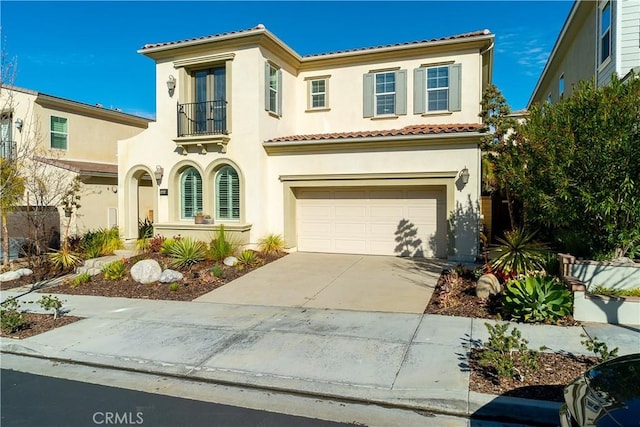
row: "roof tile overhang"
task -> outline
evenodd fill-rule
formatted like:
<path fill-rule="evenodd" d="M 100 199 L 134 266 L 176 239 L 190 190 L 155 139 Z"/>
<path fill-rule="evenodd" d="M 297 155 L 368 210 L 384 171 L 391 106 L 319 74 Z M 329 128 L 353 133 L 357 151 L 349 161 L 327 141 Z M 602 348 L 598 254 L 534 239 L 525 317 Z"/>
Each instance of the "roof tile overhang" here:
<path fill-rule="evenodd" d="M 264 142 L 263 146 L 268 153 L 280 153 L 343 150 L 391 149 L 403 147 L 422 146 L 426 144 L 438 144 L 465 143 L 478 144 L 482 125 L 478 123 L 468 123 L 466 124 L 412 125 L 397 129 L 332 133 L 301 135 L 294 135 L 274 138 Z"/>
<path fill-rule="evenodd" d="M 117 178 L 118 174 L 118 164 L 100 163 L 72 160 L 58 159 L 53 159 L 41 157 L 35 157 L 35 160 L 76 173 L 82 177 L 100 177 Z"/>

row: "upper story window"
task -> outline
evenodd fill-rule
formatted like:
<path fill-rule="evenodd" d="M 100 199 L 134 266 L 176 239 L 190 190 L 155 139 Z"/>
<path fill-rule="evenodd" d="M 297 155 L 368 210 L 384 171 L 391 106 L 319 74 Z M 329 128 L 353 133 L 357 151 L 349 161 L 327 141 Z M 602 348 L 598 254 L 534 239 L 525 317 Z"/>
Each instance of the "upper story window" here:
<path fill-rule="evenodd" d="M 600 10 L 600 35 L 599 33 L 600 41 L 600 59 L 599 63 L 601 64 L 606 61 L 610 57 L 611 53 L 611 5 L 608 1 Z"/>
<path fill-rule="evenodd" d="M 328 78 L 315 78 L 308 81 L 308 92 L 309 96 L 308 109 L 324 109 L 328 108 L 328 101 L 327 97 L 328 93 Z"/>
<path fill-rule="evenodd" d="M 265 65 L 265 110 L 282 117 L 282 70 L 267 62 Z"/>
<path fill-rule="evenodd" d="M 202 179 L 199 172 L 193 167 L 189 167 L 183 171 L 180 177 L 180 182 L 181 216 L 184 219 L 194 218 L 196 212 L 202 212 L 203 205 L 202 198 Z"/>
<path fill-rule="evenodd" d="M 12 137 L 12 118 L 11 114 L 2 114 L 0 121 L 0 158 L 12 158 L 16 154 L 14 149 L 15 144 Z"/>
<path fill-rule="evenodd" d="M 363 103 L 364 117 L 387 116 L 392 116 L 406 114 L 406 70 L 399 70 L 395 71 L 386 71 L 369 73 L 364 75 L 363 90 L 364 90 Z"/>
<path fill-rule="evenodd" d="M 564 74 L 562 74 L 559 79 L 559 86 L 558 88 L 559 92 L 559 96 L 562 98 L 564 94 L 565 87 Z"/>
<path fill-rule="evenodd" d="M 427 68 L 427 111 L 448 111 L 449 89 L 449 66 L 441 66 L 439 67 L 431 67 Z"/>
<path fill-rule="evenodd" d="M 414 114 L 451 112 L 461 110 L 461 64 L 446 64 L 420 67 L 414 70 Z"/>
<path fill-rule="evenodd" d="M 56 149 L 67 150 L 68 146 L 68 122 L 67 118 L 51 116 L 50 129 L 50 144 L 51 148 Z"/>
<path fill-rule="evenodd" d="M 218 134 L 223 133 L 226 129 L 226 70 L 225 66 L 195 70 L 192 75 L 194 80 L 194 93 L 191 116 L 193 119 L 192 126 L 193 124 L 192 134 Z"/>

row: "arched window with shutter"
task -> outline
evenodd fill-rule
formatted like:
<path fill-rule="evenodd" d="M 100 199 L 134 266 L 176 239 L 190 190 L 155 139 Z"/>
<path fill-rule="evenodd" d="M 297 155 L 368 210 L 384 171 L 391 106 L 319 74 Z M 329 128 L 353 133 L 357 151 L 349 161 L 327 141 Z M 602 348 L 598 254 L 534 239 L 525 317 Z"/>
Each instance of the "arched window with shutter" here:
<path fill-rule="evenodd" d="M 196 212 L 202 212 L 202 208 L 203 204 L 202 199 L 202 179 L 199 172 L 194 167 L 189 167 L 182 172 L 180 180 L 181 184 L 180 188 L 181 194 L 181 218 L 186 219 L 193 218 Z"/>
<path fill-rule="evenodd" d="M 236 221 L 240 219 L 240 186 L 238 174 L 234 168 L 230 166 L 224 166 L 217 172 L 215 180 L 216 204 L 216 220 L 227 221 Z"/>

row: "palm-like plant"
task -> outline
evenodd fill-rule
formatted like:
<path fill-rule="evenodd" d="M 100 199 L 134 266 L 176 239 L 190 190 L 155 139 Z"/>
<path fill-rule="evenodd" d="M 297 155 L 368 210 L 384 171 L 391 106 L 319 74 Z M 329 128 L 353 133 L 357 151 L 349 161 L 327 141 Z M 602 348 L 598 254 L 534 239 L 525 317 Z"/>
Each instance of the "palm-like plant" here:
<path fill-rule="evenodd" d="M 501 269 L 507 273 L 524 274 L 530 272 L 543 270 L 548 258 L 549 248 L 544 244 L 533 240 L 535 233 L 526 231 L 522 228 L 518 228 L 513 230 L 505 232 L 505 237 L 495 239 L 500 243 L 491 247 L 489 254 L 491 267 L 494 269 Z"/>
<path fill-rule="evenodd" d="M 281 235 L 277 234 L 270 234 L 265 237 L 259 240 L 259 250 L 266 254 L 278 254 L 284 251 L 285 244 L 284 240 Z"/>

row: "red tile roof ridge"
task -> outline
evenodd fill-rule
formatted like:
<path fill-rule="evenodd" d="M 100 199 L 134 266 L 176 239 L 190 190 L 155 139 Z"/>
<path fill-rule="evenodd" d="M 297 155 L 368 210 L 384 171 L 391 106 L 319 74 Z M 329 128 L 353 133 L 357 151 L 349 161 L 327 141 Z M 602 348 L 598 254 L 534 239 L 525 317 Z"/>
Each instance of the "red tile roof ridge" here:
<path fill-rule="evenodd" d="M 251 28 L 233 31 L 224 32 L 206 36 L 195 37 L 191 38 L 174 41 L 153 43 L 146 44 L 140 49 L 142 50 L 165 46 L 174 45 L 201 40 L 214 39 L 219 37 L 245 33 L 256 30 L 264 30 L 265 26 L 263 24 L 259 24 Z"/>
<path fill-rule="evenodd" d="M 406 126 L 400 129 L 376 130 L 346 132 L 315 134 L 295 135 L 273 138 L 265 142 L 283 142 L 306 141 L 340 139 L 365 138 L 417 135 L 472 132 L 477 131 L 483 126 L 479 123 L 467 123 L 463 124 L 419 124 Z"/>

